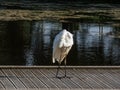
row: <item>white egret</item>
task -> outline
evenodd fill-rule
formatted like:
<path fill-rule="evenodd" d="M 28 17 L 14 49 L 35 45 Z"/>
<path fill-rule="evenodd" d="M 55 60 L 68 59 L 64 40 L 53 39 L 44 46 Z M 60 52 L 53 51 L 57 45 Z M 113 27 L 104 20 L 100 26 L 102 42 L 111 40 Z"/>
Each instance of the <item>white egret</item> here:
<path fill-rule="evenodd" d="M 65 67 L 65 76 L 63 77 L 66 77 L 66 58 L 73 44 L 73 34 L 72 34 L 65 29 L 64 29 L 59 33 L 57 34 L 54 40 L 53 45 L 53 52 L 52 57 L 52 61 L 54 64 L 56 60 L 57 61 L 59 65 L 57 69 L 56 76 L 57 78 L 61 78 L 59 77 L 58 76 L 58 75 L 60 67 L 62 61 L 64 61 Z"/>

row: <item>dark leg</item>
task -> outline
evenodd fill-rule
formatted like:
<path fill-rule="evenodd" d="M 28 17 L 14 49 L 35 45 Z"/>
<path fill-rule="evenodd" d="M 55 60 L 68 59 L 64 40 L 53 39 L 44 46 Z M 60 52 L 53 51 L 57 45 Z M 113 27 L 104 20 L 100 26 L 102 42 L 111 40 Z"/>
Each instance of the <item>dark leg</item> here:
<path fill-rule="evenodd" d="M 59 64 L 57 69 L 56 76 L 58 79 L 59 68 L 60 70 L 60 64 Z"/>
<path fill-rule="evenodd" d="M 64 61 L 65 67 L 65 76 L 64 77 L 68 76 L 66 74 L 66 56 Z"/>
<path fill-rule="evenodd" d="M 64 78 L 69 78 L 70 79 L 72 77 L 67 76 L 66 64 L 66 57 L 64 62 L 65 66 L 65 73 Z"/>

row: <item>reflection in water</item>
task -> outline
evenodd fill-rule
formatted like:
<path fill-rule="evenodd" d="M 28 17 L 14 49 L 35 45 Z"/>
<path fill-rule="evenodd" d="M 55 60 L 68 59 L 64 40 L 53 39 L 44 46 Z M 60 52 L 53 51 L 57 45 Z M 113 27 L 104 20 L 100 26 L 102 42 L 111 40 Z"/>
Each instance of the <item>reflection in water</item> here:
<path fill-rule="evenodd" d="M 24 40 L 23 35 L 23 30 L 20 24 L 22 23 L 20 22 L 1 22 L 0 25 L 0 42 L 1 40 L 0 45 L 0 64 L 6 64 L 10 65 L 8 64 L 12 65 L 10 64 L 20 65 L 24 63 L 24 57 L 23 59 L 24 54 L 23 56 L 24 52 L 24 45 L 23 38 Z"/>
<path fill-rule="evenodd" d="M 54 34 L 54 32 L 52 31 L 57 30 L 55 31 L 59 30 L 57 31 L 61 30 L 61 24 L 54 22 L 50 23 L 52 22 L 44 21 L 41 21 L 37 22 L 33 22 L 31 34 L 31 41 L 29 49 L 28 47 L 25 53 L 26 65 L 32 65 L 36 64 L 39 65 L 46 64 L 50 64 L 51 62 L 50 63 L 51 59 L 51 55 L 52 51 L 51 52 L 52 47 L 52 43 L 51 38 L 53 38 L 52 34 Z"/>
<path fill-rule="evenodd" d="M 33 65 L 35 60 L 34 58 L 34 54 L 37 43 L 38 42 L 40 41 L 36 39 L 40 38 L 39 37 L 40 32 L 39 34 L 40 28 L 41 27 L 38 22 L 35 26 L 34 24 L 34 30 L 30 31 L 32 32 L 31 35 L 31 39 L 29 47 L 30 48 L 26 48 L 25 53 L 26 65 Z"/>
<path fill-rule="evenodd" d="M 88 64 L 95 65 L 104 64 L 104 46 L 106 43 L 106 42 L 104 43 L 104 39 L 107 37 L 103 36 L 108 32 L 110 32 L 111 28 L 110 26 L 103 26 L 96 24 L 80 24 L 79 27 L 80 25 L 80 30 L 76 31 L 76 37 L 77 41 L 76 39 L 77 46 L 76 44 L 78 55 L 78 61 L 79 59 L 81 64 L 84 63 L 82 64 L 86 63 L 86 65 L 90 65 Z M 107 43 L 109 43 L 108 41 Z"/>
<path fill-rule="evenodd" d="M 10 22 L 0 22 L 0 59 L 0 64 L 3 65 L 48 65 L 52 65 L 52 59 L 51 61 L 52 53 L 52 46 L 54 37 L 58 32 L 64 28 L 68 29 L 70 32 L 74 34 L 74 43 L 75 43 L 67 58 L 67 64 L 72 65 L 120 65 L 120 60 L 119 62 L 120 55 L 119 50 L 120 52 L 120 38 L 116 37 L 116 33 L 120 33 L 118 28 L 114 27 L 110 24 L 106 24 L 88 23 L 83 23 L 79 22 L 73 23 L 62 23 L 55 21 L 31 21 L 33 22 L 27 21 L 12 21 Z"/>

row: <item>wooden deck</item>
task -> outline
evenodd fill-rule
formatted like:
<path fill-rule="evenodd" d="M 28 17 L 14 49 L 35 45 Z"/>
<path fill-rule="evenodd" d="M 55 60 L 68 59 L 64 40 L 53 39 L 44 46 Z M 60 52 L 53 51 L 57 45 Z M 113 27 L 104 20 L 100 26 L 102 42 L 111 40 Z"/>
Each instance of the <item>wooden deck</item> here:
<path fill-rule="evenodd" d="M 65 78 L 59 79 L 55 77 L 56 69 L 56 67 L 19 67 L 15 66 L 11 67 L 12 66 L 6 67 L 8 66 L 2 67 L 1 65 L 0 70 L 0 90 L 50 90 L 48 89 L 55 90 L 69 90 L 67 89 L 76 90 L 81 90 L 79 89 L 86 90 L 90 89 L 99 90 L 97 89 L 103 90 L 107 90 L 120 89 L 120 68 L 119 66 L 113 67 L 76 67 L 67 67 L 67 75 L 71 77 L 69 80 L 69 78 Z M 63 67 L 59 74 L 60 74 L 61 77 L 64 73 L 64 70 Z"/>

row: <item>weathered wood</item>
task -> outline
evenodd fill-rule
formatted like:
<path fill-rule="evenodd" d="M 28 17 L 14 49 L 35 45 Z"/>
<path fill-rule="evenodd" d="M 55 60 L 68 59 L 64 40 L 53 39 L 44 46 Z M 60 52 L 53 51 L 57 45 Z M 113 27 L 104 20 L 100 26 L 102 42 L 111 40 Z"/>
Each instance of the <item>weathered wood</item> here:
<path fill-rule="evenodd" d="M 103 82 L 100 78 L 101 73 L 98 73 L 97 70 L 86 70 L 89 74 L 90 72 L 90 77 L 94 79 L 100 86 L 101 84 L 101 88 L 104 88 L 102 89 L 106 88 L 110 88 L 110 86 L 109 86 Z"/>
<path fill-rule="evenodd" d="M 12 72 L 14 72 L 19 79 L 26 87 L 27 88 L 36 88 L 34 84 L 32 83 L 31 82 L 27 76 L 26 77 L 23 73 L 22 74 L 20 69 L 13 69 Z"/>
<path fill-rule="evenodd" d="M 60 90 L 58 89 L 64 90 L 71 89 L 78 90 L 82 89 L 83 90 L 88 90 L 92 89 L 97 90 L 99 89 L 106 90 L 120 89 L 120 68 L 113 68 L 115 69 L 111 68 L 113 67 L 104 69 L 100 68 L 75 68 L 71 67 L 67 68 L 67 75 L 71 78 L 63 78 L 59 79 L 55 77 L 56 69 L 54 68 L 41 68 L 33 67 L 25 68 L 21 67 L 17 68 L 18 67 L 13 68 L 13 67 L 11 68 L 1 68 L 0 71 L 0 90 L 5 90 L 3 89 L 10 90 L 10 89 L 13 90 L 17 89 L 22 90 L 45 90 L 49 89 L 54 90 Z M 59 73 L 60 76 L 63 76 L 64 74 L 64 69 L 62 68 Z"/>
<path fill-rule="evenodd" d="M 47 69 L 45 70 L 41 70 L 41 71 L 44 75 L 45 76 L 48 78 L 49 78 L 49 80 L 53 83 L 59 88 L 68 88 L 61 80 L 56 78 L 54 73 L 52 73 L 52 71 L 57 72 L 55 70 Z M 47 73 L 49 74 L 46 74 Z"/>
<path fill-rule="evenodd" d="M 3 72 L 9 80 L 11 82 L 12 82 L 17 89 L 22 88 L 20 89 L 24 88 L 25 88 L 25 87 L 21 81 L 20 83 L 20 81 L 14 73 L 11 73 L 13 72 L 9 70 L 11 69 L 6 69 L 2 70 Z"/>
<path fill-rule="evenodd" d="M 67 83 L 65 84 L 69 84 L 68 85 L 71 89 L 74 88 L 80 88 L 81 90 L 81 86 L 75 81 L 73 79 L 74 76 L 70 73 L 68 73 L 74 71 L 72 69 L 68 69 L 67 72 L 68 75 L 67 76 L 68 78 L 64 80 L 63 78 L 62 81 L 62 82 Z M 64 75 L 64 70 L 62 70 L 62 74 Z M 69 78 L 70 78 L 70 79 L 69 80 Z M 65 80 L 66 80 L 66 81 L 65 82 Z"/>
<path fill-rule="evenodd" d="M 13 83 L 9 81 L 8 77 L 0 70 L 0 80 L 2 84 L 2 85 L 0 84 L 1 89 L 3 84 L 3 88 L 4 86 L 3 90 L 5 88 L 6 89 L 15 89 L 15 87 Z"/>
<path fill-rule="evenodd" d="M 34 70 L 34 74 L 36 74 L 36 75 L 40 80 L 46 84 L 48 88 L 57 88 L 57 86 L 49 80 L 50 79 L 46 77 L 40 70 L 36 69 Z M 49 73 L 46 73 L 47 76 Z"/>
<path fill-rule="evenodd" d="M 7 68 L 6 69 L 8 68 L 9 69 L 16 69 L 14 68 L 21 69 L 23 68 L 24 69 L 32 69 L 30 68 L 35 69 L 43 69 L 41 68 L 46 69 L 55 69 L 59 66 L 8 66 L 10 65 L 4 66 L 6 65 L 2 66 L 1 64 L 0 68 L 3 69 Z M 120 66 L 68 66 L 65 68 L 70 69 L 120 69 Z M 61 68 L 64 68 L 64 66 L 61 66 Z"/>
<path fill-rule="evenodd" d="M 113 74 L 111 73 L 111 70 L 110 70 L 106 72 L 106 70 L 102 70 L 103 73 L 105 74 L 102 74 L 106 78 L 106 81 L 108 81 L 111 84 L 112 88 L 120 88 L 120 79 L 118 79 L 119 77 L 117 78 L 117 80 L 116 79 L 117 76 L 120 76 L 120 74 L 119 73 L 116 73 L 117 76 L 114 76 L 115 75 L 114 73 Z M 101 72 L 100 70 L 97 71 Z M 117 75 L 117 74 L 119 74 L 119 75 Z M 111 76 L 111 75 L 113 75 Z M 119 80 L 119 81 L 118 80 Z"/>
<path fill-rule="evenodd" d="M 28 77 L 31 82 L 32 83 L 36 86 L 34 87 L 41 88 L 48 88 L 40 81 L 39 80 L 29 69 L 21 69 L 21 72 L 27 77 Z"/>

